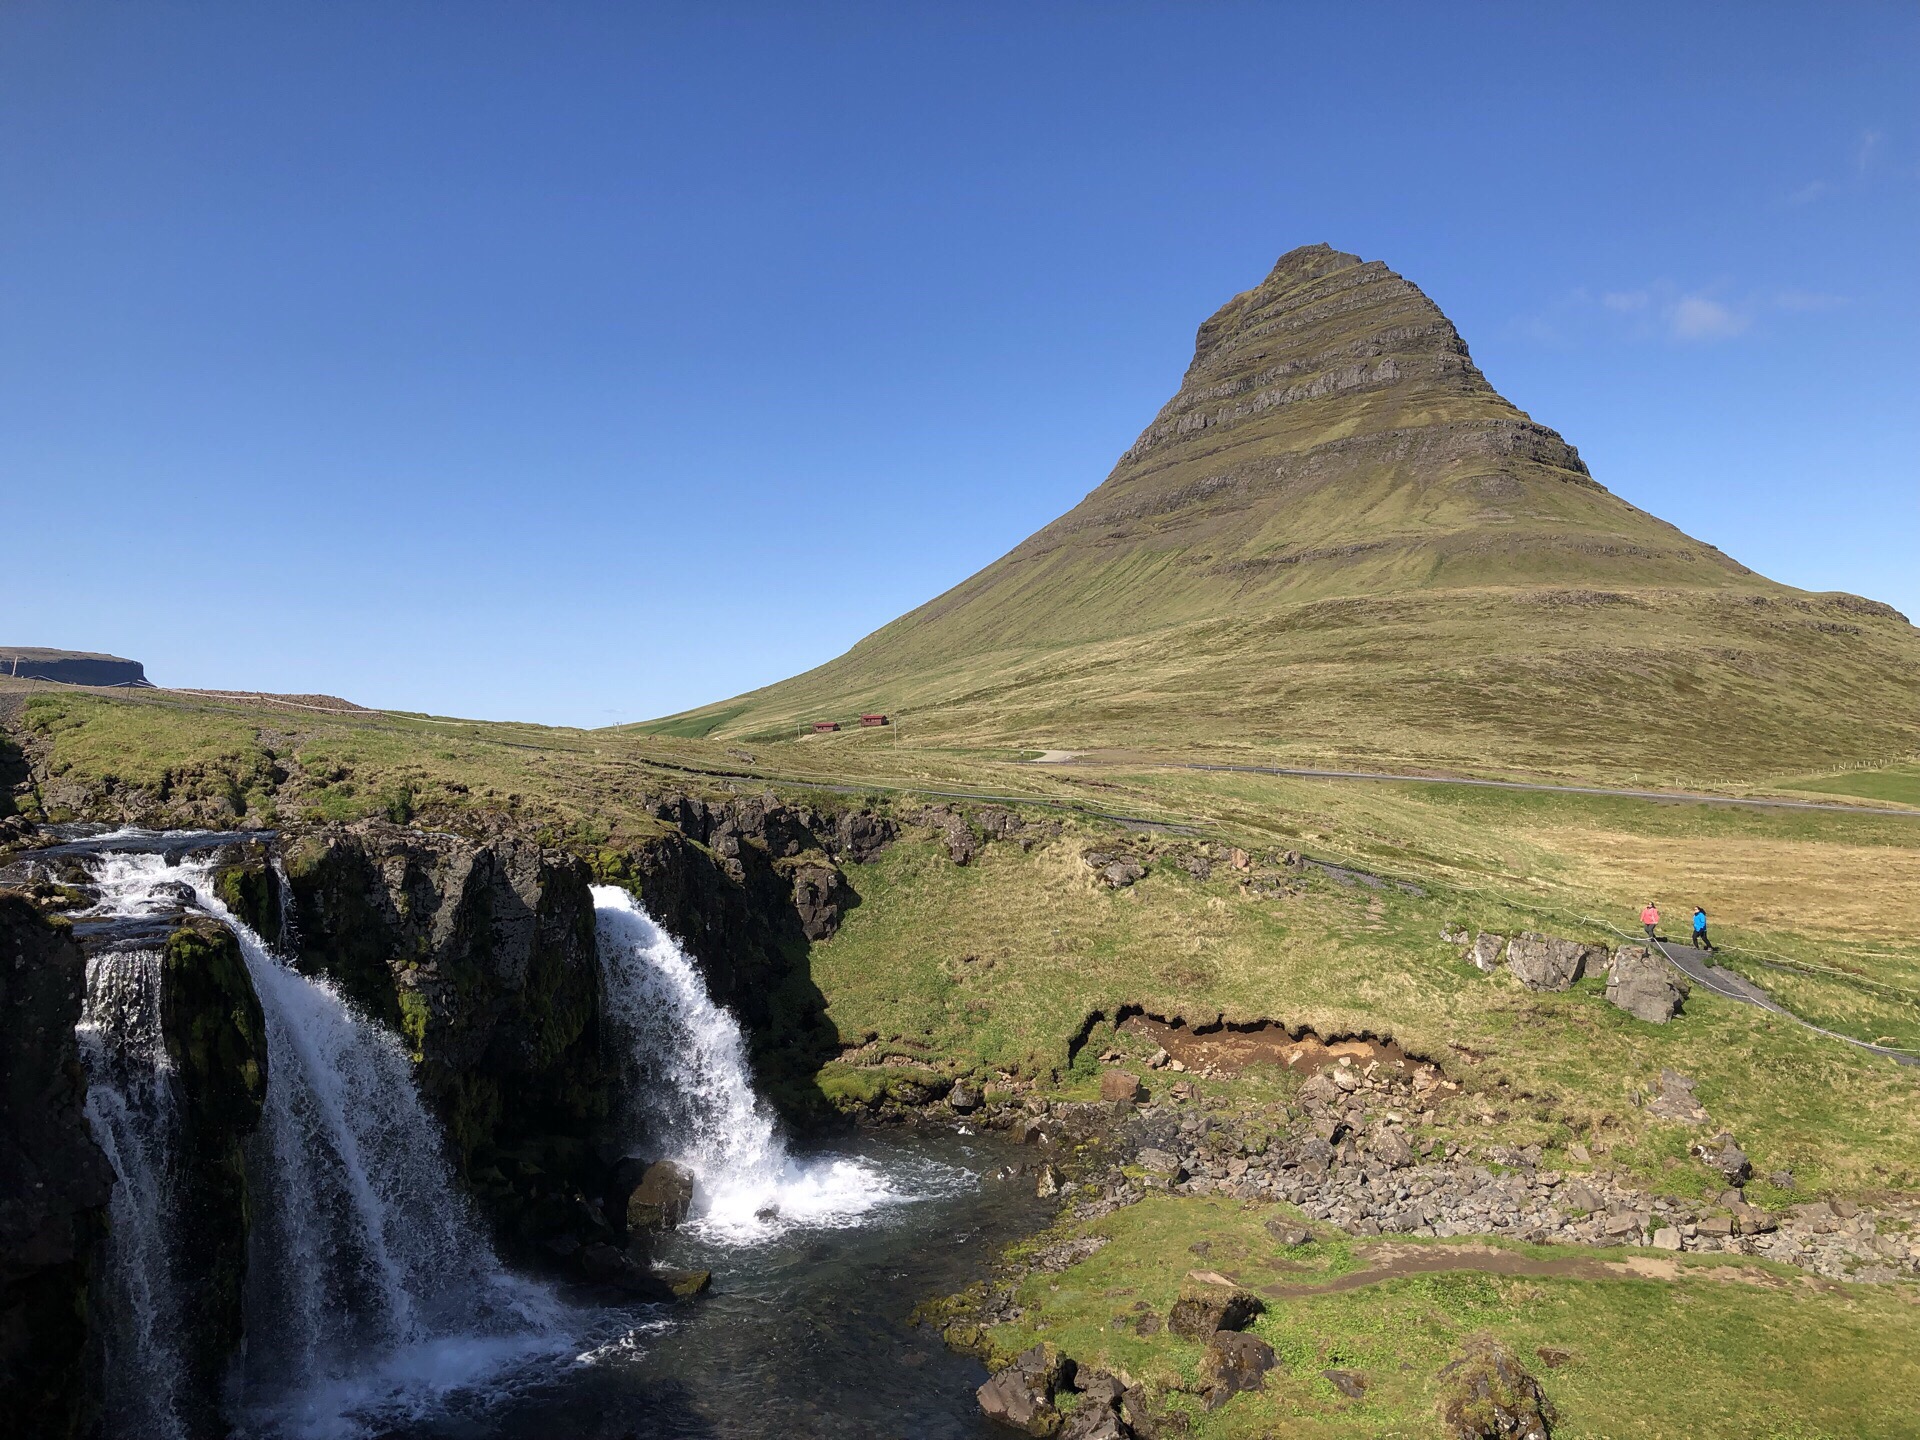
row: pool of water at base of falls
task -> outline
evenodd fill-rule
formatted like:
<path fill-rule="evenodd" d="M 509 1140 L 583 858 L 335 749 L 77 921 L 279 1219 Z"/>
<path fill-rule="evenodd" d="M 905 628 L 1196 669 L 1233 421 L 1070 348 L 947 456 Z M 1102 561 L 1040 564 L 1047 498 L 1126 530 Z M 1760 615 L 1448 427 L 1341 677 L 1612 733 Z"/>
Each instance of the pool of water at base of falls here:
<path fill-rule="evenodd" d="M 820 1149 L 794 1148 L 800 1163 L 845 1156 L 884 1176 L 898 1198 L 834 1228 L 799 1227 L 749 1243 L 674 1236 L 656 1252 L 660 1264 L 713 1272 L 711 1293 L 672 1308 L 641 1307 L 603 1315 L 576 1361 L 523 1378 L 507 1394 L 477 1409 L 457 1405 L 437 1417 L 380 1432 L 400 1440 L 693 1440 L 983 1440 L 1001 1433 L 980 1415 L 973 1393 L 987 1375 L 980 1363 L 947 1350 L 936 1328 L 908 1323 L 915 1304 L 971 1284 L 1000 1248 L 1046 1222 L 1029 1182 L 984 1178 L 1014 1154 L 999 1137 L 903 1131 L 859 1133 Z M 577 1291 L 564 1297 L 573 1306 L 588 1306 L 591 1298 Z"/>

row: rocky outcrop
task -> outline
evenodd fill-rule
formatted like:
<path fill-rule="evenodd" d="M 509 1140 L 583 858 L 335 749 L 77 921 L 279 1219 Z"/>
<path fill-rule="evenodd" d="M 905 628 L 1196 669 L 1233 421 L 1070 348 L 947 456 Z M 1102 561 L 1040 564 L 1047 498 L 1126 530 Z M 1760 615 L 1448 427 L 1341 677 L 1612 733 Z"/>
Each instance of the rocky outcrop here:
<path fill-rule="evenodd" d="M 1438 1372 L 1442 1390 L 1439 1408 L 1442 1425 L 1449 1440 L 1548 1440 L 1556 1410 L 1532 1375 L 1528 1373 L 1509 1349 L 1491 1336 L 1478 1336 L 1468 1342 L 1462 1354 Z"/>
<path fill-rule="evenodd" d="M 1491 973 L 1496 970 L 1507 942 L 1504 936 L 1482 932 L 1474 940 L 1467 952 L 1467 958 L 1481 973 Z"/>
<path fill-rule="evenodd" d="M 983 1414 L 997 1423 L 1030 1436 L 1053 1436 L 1061 1427 L 1061 1416 L 1054 1404 L 1055 1396 L 1069 1384 L 1073 1374 L 1073 1363 L 1051 1344 L 1036 1345 L 996 1372 L 976 1393 Z"/>
<path fill-rule="evenodd" d="M 1708 1113 L 1698 1100 L 1695 1081 L 1670 1068 L 1663 1068 L 1660 1073 L 1658 1091 L 1648 1103 L 1648 1113 L 1657 1118 L 1691 1125 L 1703 1123 L 1708 1119 Z"/>
<path fill-rule="evenodd" d="M 24 896 L 0 890 L 0 1392 L 6 1396 L 6 1429 L 29 1440 L 75 1435 L 83 1420 L 87 1294 L 93 1259 L 105 1231 L 112 1172 L 91 1136 L 84 1113 L 85 1083 L 74 1038 L 85 990 L 84 960 L 64 925 L 50 924 Z"/>
<path fill-rule="evenodd" d="M 1217 1332 L 1242 1330 L 1266 1309 L 1264 1303 L 1250 1292 L 1233 1287 L 1196 1283 L 1186 1287 L 1171 1309 L 1166 1328 L 1173 1333 L 1195 1339 L 1206 1340 Z"/>
<path fill-rule="evenodd" d="M 1607 1000 L 1638 1019 L 1659 1024 L 1668 1023 L 1679 1011 L 1691 992 L 1690 983 L 1660 955 L 1643 946 L 1623 946 L 1614 954 L 1609 968 L 1606 995 Z"/>
<path fill-rule="evenodd" d="M 1211 1335 L 1199 1365 L 1200 1380 L 1205 1387 L 1208 1409 L 1217 1408 L 1235 1394 L 1262 1388 L 1266 1374 L 1276 1366 L 1277 1357 L 1270 1345 L 1253 1335 L 1231 1330 L 1221 1330 Z"/>
<path fill-rule="evenodd" d="M 34 647 L 0 647 L 0 677 L 34 679 L 84 686 L 151 687 L 141 662 L 103 654 Z"/>
<path fill-rule="evenodd" d="M 297 962 L 302 970 L 331 977 L 357 1005 L 401 1034 L 414 1059 L 418 1084 L 445 1126 L 457 1166 L 505 1239 L 527 1239 L 548 1229 L 602 1189 L 592 1141 L 606 1111 L 608 1089 L 600 1055 L 598 970 L 589 868 L 576 857 L 515 836 L 483 841 L 403 829 L 383 822 L 363 822 L 294 836 L 284 846 Z"/>
<path fill-rule="evenodd" d="M 185 1261 L 192 1283 L 182 1286 L 184 1337 L 181 1350 L 187 1371 L 186 1397 L 218 1397 L 243 1337 L 249 1206 L 246 1143 L 258 1126 L 266 1093 L 268 1057 L 264 1018 L 236 939 L 227 927 L 207 917 L 191 917 L 168 937 L 163 950 L 161 1029 L 174 1073 L 180 1128 L 174 1164 L 179 1232 L 194 1239 Z M 210 1409 L 196 1421 L 216 1427 L 218 1415 Z"/>
<path fill-rule="evenodd" d="M 1608 956 L 1605 946 L 1527 932 L 1515 937 L 1507 946 L 1507 963 L 1512 974 L 1528 989 L 1537 991 L 1564 992 L 1587 973 L 1598 970 Z"/>
<path fill-rule="evenodd" d="M 789 1118 L 804 1119 L 830 1114 L 833 1108 L 814 1080 L 821 1066 L 840 1053 L 840 1036 L 825 1016 L 825 1001 L 809 976 L 808 947 L 831 938 L 860 897 L 845 867 L 873 862 L 896 839 L 900 830 L 894 819 L 867 809 L 832 812 L 781 802 L 769 794 L 714 800 L 672 794 L 654 803 L 653 815 L 673 829 L 624 849 L 600 852 L 593 863 L 601 879 L 629 887 L 700 966 L 711 996 L 737 1016 L 748 1036 L 757 1079 L 768 1098 Z"/>

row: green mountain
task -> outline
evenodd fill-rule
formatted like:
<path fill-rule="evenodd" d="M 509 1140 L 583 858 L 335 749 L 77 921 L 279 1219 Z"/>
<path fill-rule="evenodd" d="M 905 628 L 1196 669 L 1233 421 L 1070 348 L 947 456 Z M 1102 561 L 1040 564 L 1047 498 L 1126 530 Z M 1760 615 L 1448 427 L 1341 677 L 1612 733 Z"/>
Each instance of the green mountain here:
<path fill-rule="evenodd" d="M 878 708 L 902 722 L 896 743 L 1140 750 L 1711 780 L 1749 779 L 1908 753 L 1920 746 L 1920 633 L 1889 607 L 1848 595 L 1814 595 L 1781 586 L 1605 490 L 1567 442 L 1498 395 L 1475 365 L 1459 332 L 1423 292 L 1384 265 L 1318 245 L 1288 252 L 1259 286 L 1233 298 L 1201 326 L 1183 385 L 1081 504 L 966 581 L 865 638 L 840 658 L 790 680 L 659 723 L 673 733 L 768 739 Z"/>

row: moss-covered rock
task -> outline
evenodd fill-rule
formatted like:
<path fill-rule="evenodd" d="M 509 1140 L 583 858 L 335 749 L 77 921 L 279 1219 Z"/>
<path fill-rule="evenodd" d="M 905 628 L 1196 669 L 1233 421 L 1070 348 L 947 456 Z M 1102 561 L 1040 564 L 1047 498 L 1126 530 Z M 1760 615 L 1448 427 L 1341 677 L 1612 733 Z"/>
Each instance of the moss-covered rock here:
<path fill-rule="evenodd" d="M 1444 1433 L 1452 1440 L 1549 1440 L 1550 1428 L 1557 1418 L 1556 1410 L 1537 1382 L 1505 1345 L 1491 1335 L 1475 1335 L 1466 1342 L 1459 1357 L 1440 1370 L 1440 1417 Z"/>
<path fill-rule="evenodd" d="M 218 1397 L 242 1338 L 250 1203 L 245 1143 L 258 1127 L 266 1096 L 268 1056 L 265 1020 L 237 941 L 226 925 L 195 915 L 170 934 L 163 949 L 162 1030 L 175 1077 L 181 1119 L 176 1161 L 180 1232 L 193 1237 L 190 1284 L 184 1286 L 186 1339 L 182 1349 L 190 1376 L 182 1393 L 195 1397 Z M 217 1426 L 218 1416 L 210 1412 L 198 1421 Z"/>
<path fill-rule="evenodd" d="M 86 1423 L 87 1288 L 97 1248 L 105 1233 L 112 1172 L 89 1132 L 84 1110 L 86 1086 L 73 1035 L 85 992 L 85 963 L 66 923 L 43 916 L 25 895 L 0 890 L 0 1394 L 6 1395 L 5 1431 L 26 1440 L 66 1440 Z"/>
<path fill-rule="evenodd" d="M 212 876 L 215 893 L 235 916 L 271 943 L 281 934 L 282 924 L 280 887 L 271 867 L 271 853 L 265 842 L 251 842 L 225 848 Z"/>

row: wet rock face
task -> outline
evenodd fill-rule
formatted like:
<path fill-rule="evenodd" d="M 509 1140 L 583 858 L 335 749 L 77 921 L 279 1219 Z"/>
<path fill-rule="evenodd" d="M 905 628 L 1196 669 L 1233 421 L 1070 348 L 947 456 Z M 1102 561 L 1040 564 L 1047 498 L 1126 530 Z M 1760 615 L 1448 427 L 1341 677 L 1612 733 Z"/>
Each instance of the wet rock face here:
<path fill-rule="evenodd" d="M 1533 1376 L 1528 1373 L 1509 1349 L 1490 1337 L 1481 1337 L 1469 1343 L 1462 1355 L 1438 1372 L 1443 1389 L 1439 1408 L 1443 1429 L 1449 1440 L 1548 1440 L 1556 1411 Z"/>
<path fill-rule="evenodd" d="M 620 1207 L 629 1233 L 642 1235 L 675 1229 L 684 1221 L 691 1208 L 695 1185 L 694 1175 L 684 1167 L 672 1161 L 656 1161 L 642 1168 Z M 621 1171 L 631 1175 L 630 1162 L 623 1162 Z"/>
<path fill-rule="evenodd" d="M 84 1114 L 85 1086 L 74 1035 L 85 991 L 84 958 L 65 929 L 48 922 L 25 897 L 0 890 L 0 1392 L 6 1396 L 6 1432 L 23 1437 L 65 1437 L 75 1433 L 83 1420 L 87 1286 L 96 1249 L 104 1235 L 113 1172 L 93 1140 Z"/>
<path fill-rule="evenodd" d="M 457 1163 L 496 1222 L 516 1217 L 560 1192 L 588 1188 L 594 1168 L 587 1140 L 604 1114 L 607 1094 L 599 1052 L 599 980 L 589 870 L 578 858 L 512 836 L 481 841 L 364 822 L 310 833 L 287 842 L 285 856 L 300 969 L 332 978 L 360 1007 L 398 1032 L 413 1056 L 421 1091 L 445 1124 Z"/>
<path fill-rule="evenodd" d="M 1677 1014 L 1690 994 L 1690 985 L 1659 955 L 1642 946 L 1624 946 L 1615 952 L 1609 969 L 1606 996 L 1607 1000 L 1639 1019 L 1653 1023 L 1666 1024 Z"/>

